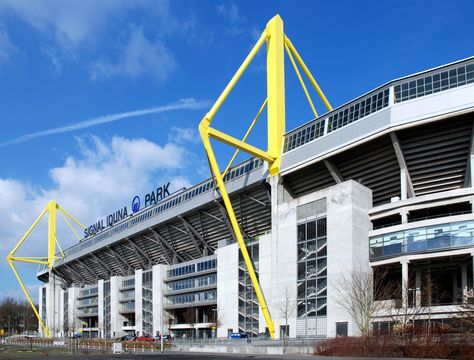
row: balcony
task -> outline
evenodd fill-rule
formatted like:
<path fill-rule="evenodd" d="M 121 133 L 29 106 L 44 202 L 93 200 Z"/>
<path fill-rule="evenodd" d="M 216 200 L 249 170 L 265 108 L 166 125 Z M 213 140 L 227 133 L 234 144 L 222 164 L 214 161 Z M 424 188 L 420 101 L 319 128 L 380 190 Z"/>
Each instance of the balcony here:
<path fill-rule="evenodd" d="M 124 314 L 135 313 L 135 302 L 133 301 L 134 302 L 129 302 L 125 304 L 123 304 L 119 310 L 119 311 L 120 314 Z"/>

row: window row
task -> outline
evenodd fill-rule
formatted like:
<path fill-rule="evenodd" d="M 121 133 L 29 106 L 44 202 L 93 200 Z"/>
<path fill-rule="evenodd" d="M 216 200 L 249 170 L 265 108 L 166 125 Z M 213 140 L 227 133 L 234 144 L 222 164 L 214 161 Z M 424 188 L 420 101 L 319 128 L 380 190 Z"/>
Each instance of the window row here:
<path fill-rule="evenodd" d="M 296 132 L 290 134 L 285 137 L 284 144 L 283 153 L 294 149 L 324 135 L 325 119 L 321 120 L 319 119 L 314 122 L 300 129 Z"/>
<path fill-rule="evenodd" d="M 79 296 L 81 297 L 86 296 L 98 294 L 98 288 L 96 285 L 95 287 L 84 289 L 79 292 Z"/>
<path fill-rule="evenodd" d="M 210 290 L 206 291 L 189 294 L 186 294 L 176 295 L 169 297 L 170 303 L 173 304 L 178 304 L 191 303 L 205 301 L 212 301 L 216 300 L 217 296 L 217 294 L 216 290 Z"/>
<path fill-rule="evenodd" d="M 207 270 L 214 269 L 217 267 L 217 260 L 215 259 L 211 259 L 197 264 L 197 270 L 198 272 Z"/>
<path fill-rule="evenodd" d="M 452 69 L 444 71 L 417 79 L 407 81 L 403 83 L 399 84 L 394 87 L 394 102 L 397 103 L 449 89 L 468 84 L 474 82 L 474 64 L 468 64 Z"/>
<path fill-rule="evenodd" d="M 389 105 L 389 89 L 386 89 L 370 96 L 359 102 L 349 106 L 335 113 L 328 118 L 328 133 L 351 123 L 369 115 L 386 107 Z"/>
<path fill-rule="evenodd" d="M 131 287 L 135 286 L 135 278 L 133 277 L 130 278 L 122 280 L 122 288 Z"/>
<path fill-rule="evenodd" d="M 172 291 L 187 289 L 212 285 L 217 282 L 217 274 L 210 274 L 210 275 L 198 277 L 199 278 L 190 278 L 177 281 L 170 283 L 169 289 Z"/>

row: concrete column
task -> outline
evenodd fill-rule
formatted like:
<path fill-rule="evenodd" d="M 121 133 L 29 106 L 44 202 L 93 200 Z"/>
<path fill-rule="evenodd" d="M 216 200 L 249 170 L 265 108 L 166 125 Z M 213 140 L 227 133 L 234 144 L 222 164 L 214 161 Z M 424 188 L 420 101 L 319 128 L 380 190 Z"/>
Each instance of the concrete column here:
<path fill-rule="evenodd" d="M 467 266 L 465 263 L 461 268 L 461 283 L 463 299 L 462 298 L 463 303 L 466 299 L 468 292 L 467 272 Z"/>
<path fill-rule="evenodd" d="M 227 330 L 231 328 L 233 332 L 238 330 L 238 317 L 239 301 L 238 294 L 239 286 L 238 255 L 239 248 L 237 242 L 229 245 L 218 248 L 215 252 L 217 256 L 217 315 L 221 321 L 221 325 L 217 328 L 217 337 L 227 337 Z"/>
<path fill-rule="evenodd" d="M 104 307 L 104 280 L 99 280 L 98 283 L 98 321 L 99 333 L 99 337 L 104 338 L 105 336 L 105 330 Z"/>
<path fill-rule="evenodd" d="M 143 335 L 143 316 L 142 312 L 143 304 L 142 300 L 143 294 L 143 269 L 139 269 L 135 271 L 135 330 L 138 335 Z"/>
<path fill-rule="evenodd" d="M 470 185 L 472 187 L 474 187 L 474 153 L 473 155 L 472 150 L 471 148 L 471 152 L 469 160 L 469 167 Z M 473 141 L 472 139 L 471 142 Z M 473 210 L 474 212 L 474 207 Z"/>
<path fill-rule="evenodd" d="M 60 294 L 61 287 L 61 283 L 59 279 L 52 273 L 50 276 L 49 281 L 46 285 L 46 326 L 49 331 L 51 336 L 59 336 L 60 327 L 59 320 Z"/>
<path fill-rule="evenodd" d="M 458 277 L 456 272 L 453 272 L 452 275 L 452 288 L 453 298 L 453 302 L 455 302 L 457 301 L 458 289 Z"/>
<path fill-rule="evenodd" d="M 166 316 L 164 316 L 164 290 L 165 288 L 164 279 L 166 275 L 167 265 L 154 265 L 152 269 L 153 304 L 153 331 L 154 335 L 163 334 L 161 333 L 168 334 L 168 324 Z"/>
<path fill-rule="evenodd" d="M 61 337 L 65 336 L 64 325 L 64 289 L 61 288 L 59 294 L 59 310 L 58 314 L 59 318 L 59 329 L 58 327 L 59 336 Z"/>
<path fill-rule="evenodd" d="M 416 297 L 415 302 L 416 300 L 416 306 L 420 306 L 421 304 L 421 273 L 417 268 L 416 273 Z"/>
<path fill-rule="evenodd" d="M 402 292 L 402 306 L 407 308 L 408 304 L 408 284 L 409 280 L 408 265 L 409 261 L 407 258 L 403 258 L 400 262 L 402 266 L 402 288 L 401 286 Z"/>
<path fill-rule="evenodd" d="M 122 330 L 123 322 L 127 319 L 119 313 L 121 305 L 119 302 L 119 298 L 120 294 L 119 289 L 121 285 L 123 278 L 118 276 L 114 276 L 110 278 L 111 294 L 110 292 L 111 312 L 111 338 L 122 336 L 125 332 Z"/>
<path fill-rule="evenodd" d="M 400 168 L 400 186 L 401 196 L 401 200 L 405 200 L 407 199 L 408 189 L 408 181 L 407 174 L 406 170 L 402 168 L 401 170 Z"/>
<path fill-rule="evenodd" d="M 44 285 L 43 285 L 39 287 L 38 296 L 38 311 L 41 318 L 44 323 L 45 320 L 45 315 L 43 312 L 42 302 L 43 298 L 43 288 L 46 286 Z M 41 337 L 45 336 L 43 327 L 41 325 L 38 320 L 38 332 Z"/>
<path fill-rule="evenodd" d="M 81 321 L 77 317 L 78 311 L 77 307 L 78 303 L 77 298 L 79 294 L 79 287 L 70 287 L 68 290 L 68 328 L 69 336 L 79 331 L 81 327 Z"/>

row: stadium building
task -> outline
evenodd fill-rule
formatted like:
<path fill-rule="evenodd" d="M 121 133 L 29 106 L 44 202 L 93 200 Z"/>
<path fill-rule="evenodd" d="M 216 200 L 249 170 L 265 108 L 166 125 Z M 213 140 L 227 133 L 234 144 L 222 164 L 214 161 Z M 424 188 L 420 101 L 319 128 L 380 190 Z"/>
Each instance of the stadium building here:
<path fill-rule="evenodd" d="M 384 281 L 405 284 L 392 298 L 379 299 L 412 308 L 429 308 L 431 321 L 447 321 L 460 310 L 459 305 L 473 290 L 474 221 L 472 205 L 474 197 L 474 57 L 391 81 L 287 133 L 284 137 L 279 176 L 270 177 L 265 163 L 254 157 L 230 169 L 225 178 L 227 188 L 275 325 L 277 339 L 285 330 L 293 337 L 333 337 L 337 335 L 356 335 L 358 330 L 350 315 L 337 304 L 338 287 L 345 275 L 362 269 L 384 274 Z M 140 210 L 136 207 L 110 226 L 97 225 L 86 239 L 65 251 L 65 259 L 56 262 L 53 271 L 41 268 L 36 276 L 45 283 L 39 288 L 39 311 L 53 335 L 59 336 L 80 330 L 85 337 L 117 337 L 125 334 L 154 335 L 171 332 L 175 337 L 226 337 L 231 332 L 245 332 L 254 337 L 266 332 L 266 325 L 225 209 L 211 179 L 165 197 Z M 386 313 L 373 318 L 374 329 L 388 328 L 393 321 Z M 295 309 L 285 316 L 283 307 Z"/>

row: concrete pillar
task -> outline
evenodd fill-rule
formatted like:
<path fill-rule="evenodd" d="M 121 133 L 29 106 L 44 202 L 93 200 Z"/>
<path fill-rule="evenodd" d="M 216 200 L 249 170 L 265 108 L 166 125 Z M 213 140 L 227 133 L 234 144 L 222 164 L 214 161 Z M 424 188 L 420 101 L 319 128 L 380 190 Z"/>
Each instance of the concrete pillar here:
<path fill-rule="evenodd" d="M 467 266 L 465 263 L 461 268 L 461 280 L 462 294 L 463 298 L 462 301 L 464 302 L 466 300 L 468 292 L 467 272 Z"/>
<path fill-rule="evenodd" d="M 402 266 L 402 288 L 401 286 L 402 292 L 402 306 L 407 308 L 408 304 L 408 299 L 409 293 L 408 295 L 409 280 L 408 265 L 409 261 L 407 258 L 403 258 L 400 262 Z"/>
<path fill-rule="evenodd" d="M 51 273 L 49 281 L 46 285 L 46 325 L 49 331 L 51 336 L 59 336 L 60 327 L 59 320 L 60 295 L 61 285 L 61 281 L 52 273 Z"/>
<path fill-rule="evenodd" d="M 217 314 L 221 323 L 217 330 L 217 337 L 227 337 L 227 330 L 231 328 L 233 332 L 238 330 L 238 315 L 239 303 L 238 292 L 239 288 L 238 253 L 239 250 L 237 242 L 229 245 L 218 248 L 215 252 L 217 259 Z"/>
<path fill-rule="evenodd" d="M 416 297 L 415 302 L 416 300 L 416 306 L 420 306 L 421 304 L 421 274 L 420 270 L 417 269 L 416 272 Z"/>
<path fill-rule="evenodd" d="M 457 302 L 458 288 L 458 274 L 455 272 L 453 272 L 452 275 L 452 286 L 453 302 L 455 303 Z"/>
<path fill-rule="evenodd" d="M 407 199 L 408 191 L 408 181 L 407 174 L 406 170 L 402 168 L 401 170 L 400 168 L 400 186 L 401 196 L 401 200 L 405 200 Z"/>
<path fill-rule="evenodd" d="M 123 322 L 127 319 L 123 316 L 119 312 L 121 305 L 119 301 L 120 292 L 119 291 L 123 278 L 118 276 L 114 276 L 110 278 L 110 284 L 111 290 L 110 294 L 111 310 L 111 338 L 118 337 L 124 335 L 124 331 L 122 330 Z"/>
<path fill-rule="evenodd" d="M 467 176 L 470 176 L 470 186 L 473 187 L 474 187 L 474 155 L 472 152 L 473 149 L 471 149 L 471 152 L 469 160 L 469 175 Z M 471 141 L 472 142 L 473 142 L 472 138 Z M 474 212 L 474 208 L 473 206 L 473 210 Z M 473 133 L 474 135 L 474 132 Z"/>
<path fill-rule="evenodd" d="M 65 336 L 64 325 L 64 289 L 61 288 L 59 294 L 59 313 L 58 311 L 59 319 L 59 327 L 58 329 L 59 337 L 63 337 Z"/>
<path fill-rule="evenodd" d="M 163 310 L 164 304 L 164 291 L 165 287 L 164 280 L 166 273 L 167 265 L 154 265 L 152 269 L 153 304 L 153 331 L 154 335 L 163 334 L 161 333 L 168 334 L 168 322 Z"/>
<path fill-rule="evenodd" d="M 143 304 L 142 300 L 143 294 L 143 269 L 139 269 L 135 271 L 135 330 L 138 335 L 143 335 L 143 312 L 142 314 Z"/>
<path fill-rule="evenodd" d="M 105 336 L 105 330 L 104 307 L 104 280 L 99 280 L 98 283 L 98 317 L 99 337 L 104 338 Z"/>
<path fill-rule="evenodd" d="M 41 318 L 44 323 L 45 319 L 45 313 L 43 313 L 43 305 L 42 307 L 43 299 L 43 288 L 45 288 L 45 285 L 43 285 L 39 287 L 38 296 L 38 311 Z M 43 327 L 41 325 L 38 320 L 38 330 L 39 334 L 41 337 L 45 336 Z"/>
<path fill-rule="evenodd" d="M 78 332 L 81 327 L 81 321 L 77 317 L 78 311 L 77 307 L 78 303 L 77 298 L 79 294 L 79 287 L 70 287 L 68 290 L 68 335 L 72 335 L 77 332 Z"/>

